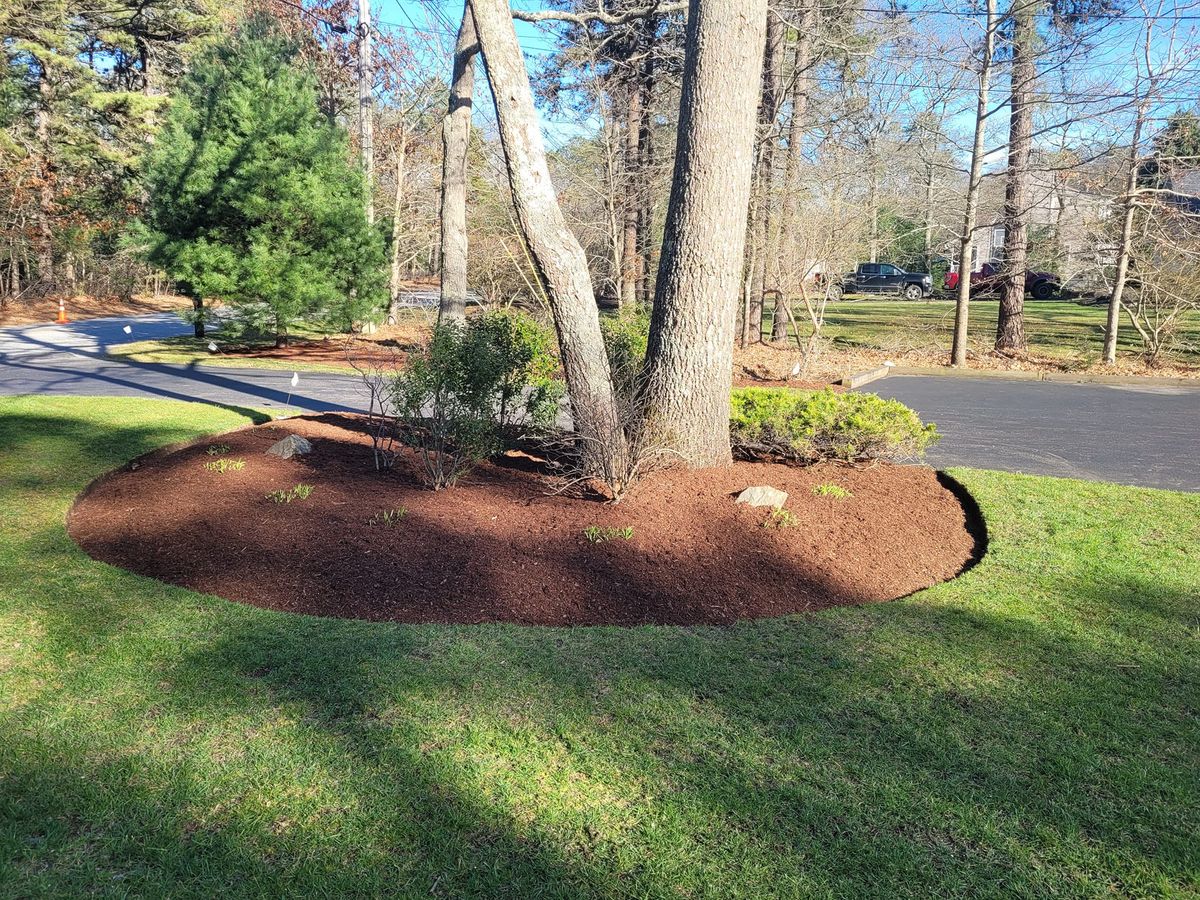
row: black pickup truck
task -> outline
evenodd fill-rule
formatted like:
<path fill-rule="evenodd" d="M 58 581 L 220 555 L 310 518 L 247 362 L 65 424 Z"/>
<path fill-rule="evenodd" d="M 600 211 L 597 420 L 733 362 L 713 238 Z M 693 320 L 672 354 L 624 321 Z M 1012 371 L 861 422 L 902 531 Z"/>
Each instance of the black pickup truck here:
<path fill-rule="evenodd" d="M 894 265 L 886 263 L 859 263 L 855 271 L 843 276 L 840 285 L 835 281 L 830 287 L 830 299 L 839 299 L 845 294 L 896 294 L 910 300 L 918 300 L 932 293 L 932 276 L 927 273 L 919 273 L 907 272 Z"/>

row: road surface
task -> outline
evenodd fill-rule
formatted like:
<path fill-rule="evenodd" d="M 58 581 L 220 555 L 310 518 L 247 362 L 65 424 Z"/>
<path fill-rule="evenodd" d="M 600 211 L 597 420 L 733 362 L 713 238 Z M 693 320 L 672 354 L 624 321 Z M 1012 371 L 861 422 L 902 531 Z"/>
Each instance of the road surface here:
<path fill-rule="evenodd" d="M 939 426 L 944 438 L 928 457 L 938 467 L 958 465 L 1200 491 L 1200 389 L 1002 381 L 980 378 L 895 376 L 872 383 L 868 390 L 899 399 Z M 362 410 L 368 400 L 356 376 L 302 372 L 294 389 L 287 371 L 119 362 L 104 357 L 108 345 L 184 333 L 188 327 L 172 314 L 132 318 L 94 320 L 65 326 L 45 325 L 0 330 L 0 394 L 91 395 L 143 396 L 295 411 Z"/>

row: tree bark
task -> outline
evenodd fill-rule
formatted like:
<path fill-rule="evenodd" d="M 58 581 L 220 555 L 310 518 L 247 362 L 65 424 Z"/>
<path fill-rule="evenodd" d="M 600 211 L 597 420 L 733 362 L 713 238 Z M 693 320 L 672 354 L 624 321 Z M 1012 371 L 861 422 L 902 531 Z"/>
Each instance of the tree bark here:
<path fill-rule="evenodd" d="M 626 99 L 624 145 L 624 190 L 622 258 L 619 299 L 620 306 L 632 306 L 636 305 L 640 250 L 638 239 L 639 214 L 641 205 L 639 199 L 644 190 L 644 173 L 640 170 L 641 154 L 640 140 L 643 114 L 641 85 L 630 79 L 625 86 Z"/>
<path fill-rule="evenodd" d="M 465 306 L 468 287 L 468 240 L 466 210 L 467 181 L 466 172 L 472 113 L 475 58 L 479 50 L 474 19 L 468 6 L 464 12 L 456 43 L 448 111 L 443 121 L 443 155 L 441 201 L 441 267 L 439 322 L 461 322 L 465 320 Z"/>
<path fill-rule="evenodd" d="M 1027 347 L 1023 319 L 1023 310 L 1028 250 L 1029 166 L 1032 143 L 1033 94 L 1036 78 L 1036 13 L 1041 0 L 1013 0 L 1011 14 L 1013 22 L 1009 150 L 1004 209 L 1005 238 L 1002 264 L 1001 295 L 995 347 L 996 351 L 1022 351 Z"/>
<path fill-rule="evenodd" d="M 729 401 L 732 382 L 732 350 L 745 245 L 747 213 L 752 176 L 756 95 L 759 91 L 766 26 L 766 0 L 690 0 L 687 27 L 687 50 L 681 95 L 677 151 L 649 339 L 644 397 L 648 437 L 657 445 L 675 452 L 690 466 L 723 465 L 731 460 L 729 437 Z"/>
<path fill-rule="evenodd" d="M 990 85 L 994 56 L 997 21 L 996 0 L 987 0 L 984 46 L 980 68 L 976 115 L 959 255 L 959 278 L 956 295 L 956 314 L 950 364 L 957 367 L 966 367 L 967 355 L 971 262 L 971 245 L 976 222 L 985 148 L 985 139 Z"/>
<path fill-rule="evenodd" d="M 801 151 L 809 98 L 807 72 L 812 64 L 815 11 L 811 3 L 805 2 L 796 34 L 793 62 L 793 80 L 790 91 L 791 111 L 789 123 L 784 175 L 784 190 L 780 229 L 784 242 L 789 244 L 784 252 L 790 268 L 788 279 L 779 285 L 780 292 L 776 294 L 772 326 L 772 341 L 785 340 L 790 317 L 787 305 L 800 290 L 803 274 L 797 278 L 796 273 L 800 271 L 801 262 L 797 257 L 798 246 L 794 240 L 788 241 L 788 237 L 795 233 L 799 217 L 800 178 L 802 159 Z"/>
<path fill-rule="evenodd" d="M 654 215 L 654 190 L 651 182 L 654 176 L 653 115 L 653 89 L 656 76 L 655 54 L 647 51 L 640 74 L 640 83 L 642 116 L 640 126 L 639 144 L 640 150 L 639 171 L 642 184 L 637 196 L 638 204 L 638 270 L 637 301 L 643 305 L 649 305 L 652 293 L 650 274 L 655 250 L 652 239 Z M 659 17 L 652 15 L 643 19 L 644 43 L 647 47 L 653 47 L 656 39 Z"/>
<path fill-rule="evenodd" d="M 374 223 L 374 199 L 373 195 L 374 169 L 373 140 L 373 105 L 372 100 L 374 75 L 373 70 L 370 10 L 370 0 L 358 0 L 357 22 L 358 40 L 358 110 L 361 160 L 366 182 L 366 213 L 368 225 Z"/>
<path fill-rule="evenodd" d="M 547 289 L 558 338 L 574 423 L 587 474 L 599 478 L 615 493 L 623 490 L 630 467 L 628 449 L 601 334 L 598 311 L 584 251 L 565 221 L 551 180 L 529 80 L 507 0 L 469 0 L 497 112 L 500 135 L 517 215 L 540 276 Z"/>
<path fill-rule="evenodd" d="M 206 337 L 204 317 L 203 298 L 197 295 L 193 294 L 191 298 L 192 302 L 194 318 L 193 317 L 194 337 L 199 339 Z"/>
<path fill-rule="evenodd" d="M 46 66 L 42 59 L 37 59 L 38 79 L 38 100 L 35 112 L 35 135 L 40 156 L 38 169 L 39 185 L 36 218 L 38 279 L 46 283 L 52 282 L 54 274 L 53 230 L 52 225 L 54 201 L 53 182 L 54 178 L 51 141 L 51 114 L 52 90 Z"/>
<path fill-rule="evenodd" d="M 390 290 L 389 319 L 394 322 L 398 314 L 401 278 L 401 244 L 402 212 L 406 171 L 406 159 L 407 129 L 402 122 L 397 148 L 394 153 L 395 189 L 393 208 L 392 235 L 390 251 L 390 275 L 389 286 Z"/>
<path fill-rule="evenodd" d="M 778 111 L 778 98 L 782 88 L 783 43 L 785 31 L 782 19 L 768 8 L 762 79 L 762 88 L 758 117 L 758 151 L 755 155 L 754 196 L 751 216 L 752 272 L 750 288 L 749 340 L 754 343 L 761 342 L 765 293 L 771 249 L 769 245 L 773 218 L 771 214 L 773 193 L 774 150 L 776 141 L 775 124 Z"/>

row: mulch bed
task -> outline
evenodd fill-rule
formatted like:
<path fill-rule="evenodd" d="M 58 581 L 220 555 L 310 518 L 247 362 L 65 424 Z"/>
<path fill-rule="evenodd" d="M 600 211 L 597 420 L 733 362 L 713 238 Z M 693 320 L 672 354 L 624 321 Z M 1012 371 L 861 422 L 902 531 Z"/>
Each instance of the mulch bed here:
<path fill-rule="evenodd" d="M 344 414 L 290 419 L 232 432 L 182 448 L 157 451 L 93 483 L 69 513 L 69 533 L 91 556 L 138 573 L 248 604 L 289 612 L 403 622 L 471 623 L 497 621 L 547 625 L 717 624 L 893 599 L 954 576 L 983 552 L 982 526 L 931 468 L 897 465 L 800 467 L 743 461 L 725 469 L 662 472 L 645 481 L 617 505 L 549 492 L 557 485 L 533 460 L 517 454 L 481 467 L 454 489 L 435 493 L 419 485 L 415 460 L 404 458 L 392 472 L 376 473 L 362 419 Z M 787 490 L 794 527 L 763 527 L 768 511 L 734 504 L 733 495 L 747 486 L 764 484 Z M 263 451 L 290 432 L 313 440 L 312 454 L 285 462 Z M 591 543 L 583 534 L 589 526 L 633 529 L 633 537 Z M 285 504 L 270 502 L 267 492 L 312 484 L 311 497 Z M 374 514 L 403 506 L 408 512 L 393 526 L 368 523 Z M 245 461 L 244 469 L 217 474 L 203 464 L 219 458 Z M 853 494 L 846 500 L 814 495 L 815 485 L 835 483 Z M 217 443 L 231 450 L 214 458 L 206 450 Z"/>

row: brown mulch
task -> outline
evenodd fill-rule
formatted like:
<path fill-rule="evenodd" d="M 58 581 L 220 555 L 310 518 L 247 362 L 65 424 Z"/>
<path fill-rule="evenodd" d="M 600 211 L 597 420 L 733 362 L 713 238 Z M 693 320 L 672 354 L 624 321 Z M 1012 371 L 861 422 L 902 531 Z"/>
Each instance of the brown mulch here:
<path fill-rule="evenodd" d="M 63 298 L 68 318 L 72 321 L 109 317 L 142 315 L 161 312 L 171 312 L 183 310 L 190 306 L 190 300 L 177 296 L 164 294 L 159 296 L 147 295 L 137 295 L 127 300 L 114 297 L 95 297 L 83 295 Z M 0 306 L 0 327 L 18 326 L 53 322 L 58 314 L 59 297 L 55 295 L 19 299 Z"/>
<path fill-rule="evenodd" d="M 618 505 L 549 492 L 557 485 L 530 457 L 516 454 L 478 469 L 457 487 L 436 493 L 419 486 L 413 459 L 403 459 L 394 472 L 376 473 L 361 418 L 343 414 L 295 418 L 236 431 L 180 449 L 157 451 L 95 482 L 71 511 L 68 531 L 91 556 L 154 578 L 270 609 L 318 615 L 407 622 L 471 623 L 497 621 L 552 625 L 724 623 L 897 598 L 956 575 L 983 551 L 982 526 L 931 468 L 883 464 L 860 468 L 827 465 L 805 468 L 743 461 L 725 469 L 662 471 L 640 484 Z M 734 493 L 759 483 L 787 490 L 795 526 L 764 528 L 767 511 L 734 504 Z M 263 452 L 289 432 L 312 439 L 313 454 L 286 462 Z M 634 537 L 590 544 L 582 532 L 590 526 L 633 527 Z M 265 499 L 268 491 L 312 484 L 310 499 L 278 504 Z M 245 459 L 245 469 L 218 474 L 203 468 L 212 458 Z M 854 494 L 846 501 L 813 495 L 814 485 L 833 482 Z M 408 513 L 392 527 L 367 522 L 376 512 L 403 506 Z M 221 458 L 206 454 L 213 443 L 231 447 Z"/>

